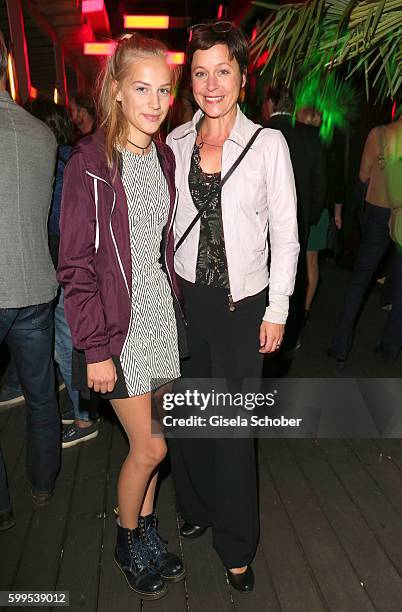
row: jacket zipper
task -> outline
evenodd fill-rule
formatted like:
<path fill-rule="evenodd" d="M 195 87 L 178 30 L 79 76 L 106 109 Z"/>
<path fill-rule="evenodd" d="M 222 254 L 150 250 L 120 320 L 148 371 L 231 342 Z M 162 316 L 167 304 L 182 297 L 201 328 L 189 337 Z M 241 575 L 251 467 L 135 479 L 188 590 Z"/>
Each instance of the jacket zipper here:
<path fill-rule="evenodd" d="M 113 193 L 114 197 L 113 203 L 110 215 L 109 226 L 112 239 L 115 250 L 118 260 L 119 265 L 125 284 L 129 298 L 130 300 L 131 298 L 128 283 L 124 270 L 120 256 L 115 238 L 113 233 L 111 220 L 113 212 L 115 207 L 116 199 L 116 193 L 112 186 L 104 179 L 93 174 L 88 171 L 86 171 L 87 174 L 96 180 L 100 180 L 101 181 L 110 187 Z M 97 228 L 97 235 L 99 235 L 99 231 Z M 98 187 L 95 186 L 96 192 Z"/>

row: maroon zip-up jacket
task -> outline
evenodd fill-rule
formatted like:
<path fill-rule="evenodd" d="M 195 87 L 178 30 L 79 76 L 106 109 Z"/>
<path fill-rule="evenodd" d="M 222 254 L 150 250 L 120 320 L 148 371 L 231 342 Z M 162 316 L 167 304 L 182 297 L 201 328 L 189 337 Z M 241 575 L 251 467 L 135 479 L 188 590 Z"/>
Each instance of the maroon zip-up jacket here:
<path fill-rule="evenodd" d="M 81 140 L 74 149 L 65 169 L 64 176 L 60 224 L 60 246 L 57 278 L 65 292 L 64 302 L 66 318 L 71 330 L 74 348 L 84 351 L 87 363 L 94 363 L 104 361 L 113 355 L 120 356 L 129 327 L 131 308 L 132 274 L 127 201 L 119 169 L 109 167 L 106 158 L 104 133 L 99 130 L 94 134 Z M 183 322 L 178 321 L 182 315 L 180 286 L 173 266 L 174 250 L 173 225 L 176 203 L 176 190 L 174 181 L 175 163 L 173 152 L 166 144 L 155 142 L 159 160 L 168 185 L 170 196 L 169 214 L 162 241 L 162 265 L 165 270 L 172 289 L 179 334 L 183 331 Z"/>

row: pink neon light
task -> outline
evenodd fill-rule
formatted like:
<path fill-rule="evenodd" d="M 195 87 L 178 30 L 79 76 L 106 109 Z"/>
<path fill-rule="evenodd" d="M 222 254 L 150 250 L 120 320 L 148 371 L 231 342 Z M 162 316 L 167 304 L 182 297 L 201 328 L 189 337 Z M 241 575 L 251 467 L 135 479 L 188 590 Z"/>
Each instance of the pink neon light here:
<path fill-rule="evenodd" d="M 85 42 L 84 45 L 84 55 L 90 55 L 109 56 L 113 54 L 115 47 L 117 43 L 115 42 Z"/>
<path fill-rule="evenodd" d="M 82 14 L 103 11 L 104 7 L 104 0 L 83 0 L 82 3 Z"/>
<path fill-rule="evenodd" d="M 392 107 L 391 116 L 391 120 L 394 121 L 396 112 L 396 102 L 395 100 Z"/>
<path fill-rule="evenodd" d="M 220 19 L 222 18 L 223 12 L 223 4 L 220 4 L 218 8 L 218 13 L 217 18 Z"/>
<path fill-rule="evenodd" d="M 183 65 L 185 62 L 185 53 L 181 52 L 168 52 L 167 59 L 168 63 L 172 65 Z"/>

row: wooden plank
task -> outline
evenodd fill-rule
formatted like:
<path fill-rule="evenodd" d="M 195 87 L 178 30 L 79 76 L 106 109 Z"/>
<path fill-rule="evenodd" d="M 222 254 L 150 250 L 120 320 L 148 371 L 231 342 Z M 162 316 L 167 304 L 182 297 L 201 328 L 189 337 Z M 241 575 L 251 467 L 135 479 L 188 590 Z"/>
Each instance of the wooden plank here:
<path fill-rule="evenodd" d="M 284 441 L 271 439 L 269 445 L 269 453 L 264 454 L 264 464 L 270 472 L 282 499 L 307 559 L 314 573 L 328 608 L 337 612 L 346 612 L 355 611 L 367 612 L 375 610 L 367 594 L 363 591 L 356 573 L 325 515 L 319 505 L 314 494 L 295 461 Z"/>
<path fill-rule="evenodd" d="M 260 534 L 260 545 L 272 576 L 274 586 L 282 610 L 289 612 L 320 612 L 328 609 L 309 563 L 305 556 L 301 545 L 280 495 L 270 475 L 269 465 L 271 458 L 271 440 L 259 440 L 260 451 L 259 474 L 260 512 L 261 529 Z M 267 463 L 263 460 L 265 454 Z"/>
<path fill-rule="evenodd" d="M 56 590 L 70 590 L 70 606 L 96 611 L 98 591 L 101 553 L 105 511 L 105 493 L 113 427 L 109 421 L 105 420 L 100 429 L 98 437 L 81 445 L 80 450 L 79 464 L 74 483 L 74 493 L 60 552 L 61 554 L 60 569 L 56 584 Z"/>
<path fill-rule="evenodd" d="M 386 458 L 394 464 L 401 473 L 402 471 L 402 439 L 377 439 L 375 442 L 377 447 L 382 451 Z"/>
<path fill-rule="evenodd" d="M 371 475 L 363 465 L 356 462 L 351 450 L 339 440 L 320 440 L 320 446 L 324 451 L 327 458 L 347 491 L 377 539 L 382 545 L 398 572 L 402 574 L 402 549 L 400 545 L 402 538 L 402 522 L 399 514 L 390 503 Z"/>
<path fill-rule="evenodd" d="M 385 452 L 372 440 L 365 439 L 361 440 L 355 440 L 346 441 L 358 460 L 362 462 L 375 480 L 377 485 L 384 493 L 397 512 L 402 515 L 402 471 L 392 459 L 388 459 L 389 455 Z M 402 443 L 400 443 L 401 455 L 402 457 Z"/>
<path fill-rule="evenodd" d="M 308 481 L 350 561 L 359 577 L 362 588 L 367 592 L 374 607 L 382 612 L 393 612 L 398 609 L 402 609 L 402 585 L 400 577 L 377 541 L 332 468 L 322 455 L 318 443 L 313 440 L 295 440 L 288 443 L 304 476 Z M 360 461 L 356 459 L 356 466 Z"/>
<path fill-rule="evenodd" d="M 186 583 L 188 598 L 188 604 L 190 612 L 203 612 L 215 610 L 222 612 L 233 612 L 235 607 L 231 593 L 226 580 L 224 567 L 218 556 L 212 547 L 212 535 L 209 528 L 206 533 L 194 540 L 181 538 L 184 562 L 187 570 Z"/>
<path fill-rule="evenodd" d="M 29 489 L 25 482 L 21 482 L 16 485 L 10 484 L 10 494 L 12 506 L 16 521 L 16 526 L 13 528 L 0 534 L 1 551 L 0 574 L 0 588 L 3 590 L 11 590 L 15 581 L 15 577 L 21 562 L 33 517 L 34 513 Z M 6 558 L 7 562 L 3 562 Z"/>
<path fill-rule="evenodd" d="M 58 569 L 60 553 L 60 545 L 63 535 L 64 526 L 67 519 L 69 503 L 72 493 L 75 469 L 78 455 L 76 451 L 70 454 L 69 461 L 63 461 L 61 473 L 57 482 L 54 496 L 47 507 L 35 509 L 30 494 L 30 485 L 25 474 L 25 445 L 14 470 L 10 488 L 13 508 L 17 523 L 16 527 L 5 534 L 4 544 L 7 551 L 8 563 L 2 578 L 15 588 L 28 589 L 48 589 L 54 587 Z M 19 422 L 24 434 L 25 430 L 25 423 Z M 6 538 L 13 538 L 9 542 Z M 46 555 L 42 554 L 46 549 Z"/>
<path fill-rule="evenodd" d="M 161 469 L 159 488 L 156 503 L 156 507 L 159 526 L 158 530 L 162 538 L 168 541 L 168 549 L 182 558 L 182 552 L 179 535 L 178 518 L 177 514 L 172 477 L 168 472 L 167 462 L 165 462 Z M 187 597 L 185 581 L 177 583 L 168 583 L 169 592 L 167 596 L 155 602 L 143 601 L 143 608 L 144 612 L 151 612 L 156 609 L 159 612 L 171 612 L 172 610 L 179 612 L 186 612 L 187 608 Z"/>
<path fill-rule="evenodd" d="M 127 454 L 128 447 L 127 442 L 117 421 L 114 421 L 108 474 L 106 486 L 106 499 L 100 567 L 97 612 L 137 612 L 141 612 L 141 601 L 129 588 L 121 572 L 114 562 L 113 556 L 116 540 L 116 518 L 113 510 L 117 502 L 117 482 L 122 462 Z"/>
<path fill-rule="evenodd" d="M 255 586 L 253 592 L 246 594 L 238 592 L 234 589 L 231 589 L 232 598 L 237 612 L 245 612 L 267 610 L 270 612 L 280 612 L 281 608 L 274 587 L 270 568 L 264 553 L 261 542 L 259 543 L 252 565 L 255 576 Z M 309 612 L 313 612 L 310 608 Z M 299 606 L 298 610 L 301 610 Z"/>

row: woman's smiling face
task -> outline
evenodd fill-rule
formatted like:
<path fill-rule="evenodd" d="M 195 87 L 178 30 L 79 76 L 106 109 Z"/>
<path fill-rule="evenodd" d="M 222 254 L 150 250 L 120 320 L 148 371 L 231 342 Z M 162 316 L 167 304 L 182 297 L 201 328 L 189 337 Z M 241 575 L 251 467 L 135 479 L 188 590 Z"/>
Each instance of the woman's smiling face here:
<path fill-rule="evenodd" d="M 246 77 L 241 74 L 238 62 L 234 57 L 230 58 L 228 47 L 224 44 L 216 44 L 208 50 L 196 50 L 192 58 L 191 71 L 192 89 L 195 100 L 205 115 L 214 118 L 223 117 L 236 107 L 241 88 L 245 85 Z"/>

